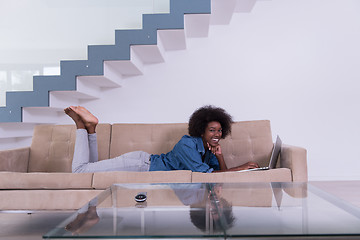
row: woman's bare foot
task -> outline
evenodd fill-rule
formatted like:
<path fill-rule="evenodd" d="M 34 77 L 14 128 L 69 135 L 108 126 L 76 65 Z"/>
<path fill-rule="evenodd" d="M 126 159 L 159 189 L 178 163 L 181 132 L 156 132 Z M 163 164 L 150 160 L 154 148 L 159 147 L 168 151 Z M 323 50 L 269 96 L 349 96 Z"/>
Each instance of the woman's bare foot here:
<path fill-rule="evenodd" d="M 86 213 L 80 213 L 82 214 L 78 214 L 76 218 L 73 221 L 66 225 L 65 229 L 69 231 L 74 232 L 77 230 L 78 230 L 82 223 L 86 215 Z"/>
<path fill-rule="evenodd" d="M 80 118 L 84 124 L 89 134 L 94 133 L 95 133 L 95 130 L 98 123 L 98 119 L 85 108 L 80 106 L 70 106 L 69 108 L 77 114 Z"/>
<path fill-rule="evenodd" d="M 80 233 L 85 232 L 98 223 L 100 219 L 96 211 L 96 207 L 89 207 L 89 210 L 87 211 L 85 216 L 83 220 L 81 225 L 76 229 L 75 233 L 79 234 Z"/>
<path fill-rule="evenodd" d="M 77 113 L 70 107 L 66 108 L 65 107 L 64 111 L 68 116 L 72 118 L 76 125 L 77 129 L 86 129 L 85 126 L 84 122 L 83 121 Z"/>
<path fill-rule="evenodd" d="M 65 227 L 66 230 L 71 232 L 76 235 L 85 232 L 97 223 L 98 223 L 100 219 L 96 211 L 96 207 L 89 207 L 88 211 L 84 213 L 79 214 L 76 218 L 75 220 L 74 220 Z"/>

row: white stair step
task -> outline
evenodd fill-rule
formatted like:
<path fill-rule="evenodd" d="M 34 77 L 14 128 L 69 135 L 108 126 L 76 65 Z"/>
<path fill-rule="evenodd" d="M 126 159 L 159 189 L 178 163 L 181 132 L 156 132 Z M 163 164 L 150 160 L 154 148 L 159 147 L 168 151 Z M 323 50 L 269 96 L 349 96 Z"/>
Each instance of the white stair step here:
<path fill-rule="evenodd" d="M 100 96 L 101 92 L 101 86 L 100 86 L 96 84 L 89 84 L 90 79 L 83 78 L 81 77 L 77 77 L 77 90 L 76 92 L 80 93 L 88 97 L 80 97 L 80 99 L 98 98 L 102 97 Z"/>
<path fill-rule="evenodd" d="M 130 60 L 109 61 L 105 61 L 104 64 L 105 64 L 105 68 L 108 72 L 105 72 L 105 74 L 109 72 L 110 71 L 114 74 L 119 74 L 124 77 L 134 76 L 143 74 L 143 63 L 140 58 L 135 52 L 134 50 L 130 48 Z"/>
<path fill-rule="evenodd" d="M 211 0 L 211 15 L 210 24 L 215 25 L 225 25 L 229 24 L 232 18 L 235 8 L 237 4 L 237 0 Z"/>
<path fill-rule="evenodd" d="M 51 108 L 59 109 L 63 109 L 71 105 L 81 105 L 81 99 L 79 98 L 77 98 L 71 95 L 71 93 L 64 92 L 58 91 L 51 91 L 49 95 L 49 104 Z"/>
<path fill-rule="evenodd" d="M 30 123 L 55 124 L 69 122 L 69 117 L 64 113 L 63 108 L 47 107 L 26 107 L 24 108 L 23 109 L 23 122 Z"/>
<path fill-rule="evenodd" d="M 117 73 L 122 75 L 123 76 L 141 75 L 143 73 L 129 60 L 125 61 L 106 61 L 105 64 L 107 68 L 112 69 L 112 71 L 117 72 Z"/>
<path fill-rule="evenodd" d="M 132 45 L 131 48 L 135 53 L 139 56 L 143 63 L 148 64 L 160 63 L 165 61 L 164 56 L 164 49 L 162 45 L 158 43 L 157 45 Z M 159 38 L 158 41 L 159 43 Z"/>
<path fill-rule="evenodd" d="M 99 97 L 97 96 L 98 94 L 95 95 L 93 94 L 86 93 L 74 90 L 75 91 L 53 91 L 59 94 L 57 95 L 64 98 L 69 98 L 81 100 L 89 100 L 98 99 Z"/>
<path fill-rule="evenodd" d="M 35 124 L 31 123 L 28 123 L 20 122 L 18 123 L 0 123 L 0 139 L 11 138 L 26 137 L 30 137 L 33 135 L 33 131 Z"/>
<path fill-rule="evenodd" d="M 110 68 L 108 63 L 106 63 L 110 61 L 104 61 L 103 65 L 104 71 L 104 75 L 98 76 L 78 76 L 77 79 L 81 81 L 89 83 L 97 86 L 101 88 L 116 88 L 121 87 L 122 83 L 122 77 L 121 73 Z"/>
<path fill-rule="evenodd" d="M 109 79 L 109 82 L 106 84 L 104 84 L 100 87 L 105 88 L 117 88 L 122 86 L 123 82 L 123 78 L 121 74 L 110 66 L 111 65 L 107 64 L 107 61 L 104 61 L 104 78 Z"/>
<path fill-rule="evenodd" d="M 168 51 L 181 50 L 185 50 L 186 48 L 185 30 L 183 29 L 170 29 L 168 30 L 158 30 L 158 35 L 161 40 L 165 50 Z"/>
<path fill-rule="evenodd" d="M 240 13 L 246 13 L 251 12 L 257 0 L 237 0 L 237 3 L 235 7 L 235 12 Z"/>
<path fill-rule="evenodd" d="M 186 34 L 187 37 L 194 38 L 208 37 L 211 14 L 186 14 L 184 17 L 185 28 Z"/>
<path fill-rule="evenodd" d="M 70 105 L 80 105 L 82 100 L 92 100 L 99 99 L 102 93 L 102 89 L 99 85 L 92 83 L 100 79 L 97 76 L 96 80 L 94 76 L 89 77 L 81 76 L 77 78 L 77 90 L 71 91 L 50 91 L 49 96 L 49 107 L 56 109 L 62 109 Z M 39 109 L 37 108 L 26 108 L 29 109 Z M 25 121 L 25 119 L 22 120 Z"/>
<path fill-rule="evenodd" d="M 141 60 L 144 64 L 152 64 L 165 62 L 165 55 L 166 57 L 164 46 L 161 37 L 159 36 L 159 32 L 157 32 L 157 45 L 133 45 L 131 46 L 131 50 L 136 53 Z"/>
<path fill-rule="evenodd" d="M 160 36 L 159 31 L 157 31 L 157 44 L 155 45 L 132 45 L 131 47 L 133 51 L 137 54 L 144 64 L 151 64 L 162 63 L 166 61 L 166 51 L 163 42 L 162 38 Z"/>
<path fill-rule="evenodd" d="M 116 88 L 121 87 L 119 79 L 119 77 L 121 81 L 121 75 L 120 78 L 118 73 L 115 79 L 113 78 L 115 77 L 106 77 L 105 73 L 104 75 L 102 76 L 80 76 L 76 78 L 78 79 L 82 79 L 80 80 L 97 86 L 101 88 Z M 105 72 L 105 70 L 103 71 Z"/>
<path fill-rule="evenodd" d="M 50 107 L 62 109 L 70 105 L 80 104 L 82 100 L 93 100 L 101 98 L 102 90 L 101 86 L 105 86 L 107 84 L 99 83 L 102 79 L 98 76 L 78 76 L 77 79 L 77 90 L 71 91 L 51 91 L 49 95 L 49 99 L 50 99 L 49 103 Z M 117 87 L 119 85 L 114 85 Z M 115 83 L 110 83 L 113 84 Z"/>

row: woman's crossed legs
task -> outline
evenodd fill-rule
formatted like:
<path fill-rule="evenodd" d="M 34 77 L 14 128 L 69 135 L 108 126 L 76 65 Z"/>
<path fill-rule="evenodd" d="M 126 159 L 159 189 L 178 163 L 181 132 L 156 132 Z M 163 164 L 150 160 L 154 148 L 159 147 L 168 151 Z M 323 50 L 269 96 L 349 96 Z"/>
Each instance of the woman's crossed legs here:
<path fill-rule="evenodd" d="M 72 172 L 78 173 L 83 172 L 93 172 L 116 171 L 138 171 L 136 172 L 148 171 L 150 167 L 150 154 L 142 151 L 130 152 L 114 158 L 105 160 L 98 161 L 96 127 L 98 123 L 98 119 L 82 106 L 71 106 L 65 109 L 64 108 L 65 113 L 73 119 L 77 127 L 74 154 L 72 165 Z"/>

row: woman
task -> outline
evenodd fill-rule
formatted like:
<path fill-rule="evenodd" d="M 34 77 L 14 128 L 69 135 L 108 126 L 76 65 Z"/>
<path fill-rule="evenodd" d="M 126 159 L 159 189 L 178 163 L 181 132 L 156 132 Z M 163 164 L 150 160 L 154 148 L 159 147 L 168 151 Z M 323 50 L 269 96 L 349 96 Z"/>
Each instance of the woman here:
<path fill-rule="evenodd" d="M 151 154 L 141 151 L 127 153 L 112 159 L 98 161 L 96 131 L 96 127 L 98 123 L 98 119 L 82 106 L 71 106 L 63 110 L 74 120 L 77 128 L 75 147 L 72 168 L 72 172 L 92 172 L 115 171 L 156 171 L 179 170 L 189 170 L 197 172 L 212 172 L 235 171 L 253 168 L 257 168 L 258 164 L 253 162 L 249 162 L 243 165 L 229 169 L 226 166 L 221 149 L 220 140 L 226 137 L 231 131 L 232 118 L 224 109 L 211 106 L 205 106 L 195 111 L 190 118 L 189 123 L 189 135 L 184 135 L 169 153 L 158 155 Z"/>
<path fill-rule="evenodd" d="M 191 221 L 196 227 L 205 232 L 210 230 L 210 225 L 212 225 L 212 231 L 217 232 L 224 231 L 232 227 L 235 221 L 235 218 L 233 214 L 231 203 L 222 197 L 222 191 L 223 183 L 194 183 L 192 184 L 177 184 L 171 185 L 176 195 L 185 206 L 189 206 L 189 213 Z"/>

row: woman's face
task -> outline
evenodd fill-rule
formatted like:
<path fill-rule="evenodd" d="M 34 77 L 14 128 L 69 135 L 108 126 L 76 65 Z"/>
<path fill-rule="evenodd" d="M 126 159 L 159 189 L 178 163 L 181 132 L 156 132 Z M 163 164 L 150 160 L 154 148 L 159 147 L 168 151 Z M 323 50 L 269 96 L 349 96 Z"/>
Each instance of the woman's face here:
<path fill-rule="evenodd" d="M 202 137 L 204 144 L 205 148 L 207 145 L 208 142 L 210 146 L 214 147 L 218 145 L 220 140 L 222 136 L 222 128 L 220 123 L 216 121 L 211 121 L 213 122 L 209 122 Z"/>

